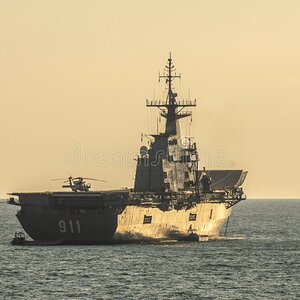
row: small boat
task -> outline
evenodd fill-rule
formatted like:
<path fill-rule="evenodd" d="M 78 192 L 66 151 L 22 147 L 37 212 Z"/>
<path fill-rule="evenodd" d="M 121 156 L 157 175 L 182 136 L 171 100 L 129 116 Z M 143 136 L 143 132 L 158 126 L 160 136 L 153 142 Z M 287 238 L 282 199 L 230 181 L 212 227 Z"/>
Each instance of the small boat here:
<path fill-rule="evenodd" d="M 23 232 L 17 232 L 16 231 L 15 236 L 11 243 L 13 245 L 19 245 L 24 244 L 25 240 L 25 236 Z"/>

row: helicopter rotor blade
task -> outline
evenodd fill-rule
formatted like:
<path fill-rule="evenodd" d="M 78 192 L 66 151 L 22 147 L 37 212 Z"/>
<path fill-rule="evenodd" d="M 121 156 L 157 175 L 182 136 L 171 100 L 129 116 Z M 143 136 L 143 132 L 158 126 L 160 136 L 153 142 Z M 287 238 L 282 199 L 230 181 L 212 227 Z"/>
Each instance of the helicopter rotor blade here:
<path fill-rule="evenodd" d="M 51 181 L 63 181 L 67 179 L 65 178 L 60 178 L 56 179 L 51 179 Z"/>
<path fill-rule="evenodd" d="M 90 180 L 102 182 L 108 182 L 105 180 L 97 179 L 97 178 L 81 177 L 73 177 L 71 176 L 67 178 L 63 178 L 51 179 L 51 181 L 60 181 L 69 182 L 71 180 L 79 180 L 81 181 L 86 180 Z"/>
<path fill-rule="evenodd" d="M 82 178 L 84 179 L 97 181 L 102 182 L 107 182 L 107 181 L 95 178 L 90 178 L 84 177 L 86 178 Z"/>

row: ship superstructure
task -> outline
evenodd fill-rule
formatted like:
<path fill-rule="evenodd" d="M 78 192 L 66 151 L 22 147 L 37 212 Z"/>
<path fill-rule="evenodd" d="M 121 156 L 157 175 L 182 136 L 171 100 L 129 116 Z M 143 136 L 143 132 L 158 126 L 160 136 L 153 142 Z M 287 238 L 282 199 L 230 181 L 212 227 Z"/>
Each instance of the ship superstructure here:
<path fill-rule="evenodd" d="M 181 77 L 181 75 L 176 75 L 174 66 L 170 55 L 166 66 L 164 75 L 159 75 L 159 79 L 164 79 L 168 87 L 167 99 L 164 101 L 146 101 L 146 107 L 157 107 L 160 111 L 160 116 L 166 119 L 165 129 L 163 133 L 151 134 L 152 139 L 149 151 L 141 151 L 141 155 L 138 159 L 134 190 L 141 192 L 173 192 L 173 193 L 185 191 L 189 191 L 198 192 L 198 179 L 197 175 L 198 165 L 198 155 L 195 143 L 192 143 L 190 138 L 185 137 L 184 144 L 181 136 L 179 120 L 191 116 L 191 112 L 184 108 L 196 106 L 196 100 L 192 101 L 177 101 L 177 93 L 173 92 L 172 84 L 173 80 Z"/>
<path fill-rule="evenodd" d="M 26 233 L 35 241 L 62 244 L 95 244 L 147 240 L 176 239 L 212 239 L 218 237 L 221 228 L 230 215 L 232 206 L 246 198 L 241 187 L 247 174 L 241 170 L 199 170 L 199 158 L 196 145 L 190 137 L 182 137 L 180 131 L 180 120 L 192 115 L 187 109 L 196 106 L 196 100 L 192 101 L 177 100 L 178 96 L 173 87 L 173 81 L 182 76 L 176 74 L 172 59 L 170 54 L 164 73 L 158 77 L 164 80 L 167 86 L 167 98 L 163 101 L 147 101 L 145 106 L 159 108 L 161 117 L 165 118 L 165 128 L 163 132 L 149 135 L 150 143 L 149 147 L 142 146 L 137 161 L 134 189 L 127 189 L 111 191 L 92 191 L 88 188 L 84 189 L 75 188 L 71 185 L 73 191 L 67 192 L 15 193 L 8 203 L 22 206 L 17 216 Z"/>

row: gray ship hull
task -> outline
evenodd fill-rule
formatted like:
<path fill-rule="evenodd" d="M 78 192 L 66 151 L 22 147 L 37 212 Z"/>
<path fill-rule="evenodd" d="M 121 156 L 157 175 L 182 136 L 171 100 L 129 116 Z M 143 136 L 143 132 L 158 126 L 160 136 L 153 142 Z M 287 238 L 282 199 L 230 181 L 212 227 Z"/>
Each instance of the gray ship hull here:
<path fill-rule="evenodd" d="M 174 240 L 187 239 L 191 234 L 210 239 L 216 238 L 225 222 L 230 215 L 232 209 L 226 209 L 225 204 L 219 203 L 200 203 L 189 209 L 163 211 L 155 207 L 128 206 L 119 214 L 115 212 L 82 211 L 71 214 L 47 212 L 41 214 L 37 212 L 31 213 L 25 213 L 21 211 L 17 214 L 18 219 L 27 234 L 34 240 L 40 242 L 50 242 L 58 244 L 96 244 L 121 243 L 143 241 L 166 240 L 170 239 Z"/>
<path fill-rule="evenodd" d="M 71 215 L 61 214 L 26 214 L 18 213 L 17 217 L 25 232 L 35 241 L 55 242 L 57 244 L 102 244 L 111 242 L 117 227 L 117 214 L 75 214 Z"/>
<path fill-rule="evenodd" d="M 127 206 L 123 212 L 118 217 L 118 225 L 113 240 L 119 242 L 124 241 L 155 240 L 176 239 L 174 240 L 188 239 L 191 234 L 208 239 L 213 239 L 217 238 L 223 225 L 231 214 L 231 208 L 227 209 L 224 203 L 199 203 L 189 209 L 182 209 L 178 210 L 174 209 L 166 211 L 161 211 L 159 208 L 151 207 Z M 145 218 L 148 218 L 151 217 L 151 223 L 145 223 Z"/>

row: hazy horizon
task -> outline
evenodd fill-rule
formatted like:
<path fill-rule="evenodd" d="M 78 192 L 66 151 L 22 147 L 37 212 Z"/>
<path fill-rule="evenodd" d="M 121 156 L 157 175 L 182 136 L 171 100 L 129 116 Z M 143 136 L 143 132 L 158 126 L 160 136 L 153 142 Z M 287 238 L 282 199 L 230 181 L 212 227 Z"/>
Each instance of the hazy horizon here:
<path fill-rule="evenodd" d="M 0 35 L 2 43 L 0 54 L 1 105 L 0 130 L 2 140 L 0 162 L 0 198 L 7 198 L 7 192 L 59 190 L 61 184 L 50 179 L 72 176 L 104 178 L 108 183 L 91 183 L 95 189 L 106 189 L 132 186 L 135 173 L 135 157 L 147 140 L 141 141 L 141 133 L 156 132 L 158 111 L 145 107 L 145 99 L 153 100 L 154 90 L 157 99 L 165 99 L 164 83 L 158 83 L 158 72 L 162 71 L 171 50 L 177 71 L 182 74 L 182 80 L 174 85 L 179 100 L 188 99 L 189 89 L 191 99 L 197 98 L 197 107 L 194 111 L 190 130 L 188 121 L 182 120 L 182 132 L 195 138 L 203 164 L 209 169 L 243 169 L 249 172 L 243 188 L 249 198 L 300 198 L 299 171 L 300 135 L 300 63 L 299 54 L 300 2 L 295 0 L 279 1 L 238 0 L 218 1 L 136 1 L 116 2 L 67 0 L 61 1 L 2 1 L 0 3 Z"/>

